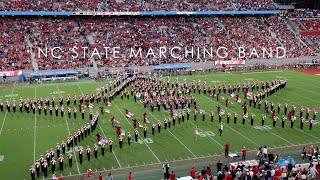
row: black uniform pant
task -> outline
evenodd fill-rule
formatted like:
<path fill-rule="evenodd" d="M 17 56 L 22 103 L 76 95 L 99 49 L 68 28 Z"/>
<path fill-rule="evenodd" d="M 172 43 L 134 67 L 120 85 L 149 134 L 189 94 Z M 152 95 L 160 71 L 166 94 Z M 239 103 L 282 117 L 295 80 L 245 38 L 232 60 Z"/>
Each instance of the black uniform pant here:
<path fill-rule="evenodd" d="M 111 153 L 112 151 L 112 145 L 109 145 L 109 149 Z"/>
<path fill-rule="evenodd" d="M 60 171 L 63 171 L 63 162 L 60 162 L 59 168 L 60 166 Z"/>
<path fill-rule="evenodd" d="M 69 167 L 72 167 L 72 159 L 69 159 Z"/>
<path fill-rule="evenodd" d="M 104 155 L 105 148 L 101 148 L 101 153 L 103 157 Z"/>
<path fill-rule="evenodd" d="M 122 148 L 123 142 L 124 141 L 119 141 L 119 145 L 121 149 Z"/>

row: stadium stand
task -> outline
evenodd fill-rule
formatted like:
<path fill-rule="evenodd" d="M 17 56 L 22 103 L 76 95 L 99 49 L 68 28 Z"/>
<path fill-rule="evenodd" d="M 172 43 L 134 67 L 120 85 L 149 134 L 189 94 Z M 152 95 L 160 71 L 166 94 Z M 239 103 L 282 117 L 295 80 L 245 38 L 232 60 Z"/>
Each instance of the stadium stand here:
<path fill-rule="evenodd" d="M 276 8 L 274 4 L 271 0 L 265 0 L 261 1 L 255 0 L 251 1 L 241 0 L 234 0 L 230 1 L 220 0 L 180 0 L 176 1 L 166 0 L 159 1 L 147 0 L 127 1 L 123 0 L 107 0 L 109 1 L 101 0 L 77 1 L 65 1 L 61 0 L 57 1 L 50 0 L 40 1 L 25 1 L 27 0 L 18 1 L 2 0 L 0 3 L 0 11 L 69 11 L 73 12 L 82 11 L 113 12 L 141 11 L 219 11 L 223 10 L 230 11 L 239 10 L 243 11 L 250 10 L 272 10 Z"/>

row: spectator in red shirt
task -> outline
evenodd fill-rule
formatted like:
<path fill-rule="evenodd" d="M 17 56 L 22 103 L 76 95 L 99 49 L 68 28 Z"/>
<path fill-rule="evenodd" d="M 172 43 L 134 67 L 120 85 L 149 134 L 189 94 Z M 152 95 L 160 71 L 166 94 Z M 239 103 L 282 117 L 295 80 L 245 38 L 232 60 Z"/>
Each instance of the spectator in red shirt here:
<path fill-rule="evenodd" d="M 92 170 L 90 168 L 87 172 L 87 177 L 89 180 L 92 176 Z"/>
<path fill-rule="evenodd" d="M 226 178 L 226 180 L 232 180 L 233 178 L 230 171 L 229 173 L 228 171 L 228 174 Z"/>
<path fill-rule="evenodd" d="M 197 172 L 194 168 L 193 166 L 190 172 L 190 176 L 194 179 L 195 179 L 196 173 Z"/>
<path fill-rule="evenodd" d="M 132 173 L 133 172 L 129 172 L 128 176 L 128 180 L 133 180 Z"/>
<path fill-rule="evenodd" d="M 173 170 L 172 173 L 170 175 L 170 180 L 175 180 L 175 174 Z"/>
<path fill-rule="evenodd" d="M 225 156 L 228 156 L 229 148 L 229 143 L 226 143 L 225 146 Z"/>
<path fill-rule="evenodd" d="M 253 166 L 255 167 L 252 169 L 254 175 L 257 175 L 259 172 L 259 168 L 257 166 Z"/>
<path fill-rule="evenodd" d="M 247 152 L 246 148 L 244 146 L 244 149 L 242 151 L 242 161 L 245 161 L 245 159 Z"/>
<path fill-rule="evenodd" d="M 103 180 L 103 178 L 101 174 L 101 172 L 98 179 L 101 180 Z M 110 174 L 111 174 L 111 173 L 110 172 Z"/>
<path fill-rule="evenodd" d="M 199 180 L 203 180 L 203 176 L 200 172 L 198 179 Z"/>

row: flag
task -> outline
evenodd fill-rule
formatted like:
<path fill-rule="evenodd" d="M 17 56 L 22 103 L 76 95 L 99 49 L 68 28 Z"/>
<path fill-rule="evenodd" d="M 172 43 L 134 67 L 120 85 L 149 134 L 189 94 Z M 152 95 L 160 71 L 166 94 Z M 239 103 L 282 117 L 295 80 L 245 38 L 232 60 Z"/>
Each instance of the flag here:
<path fill-rule="evenodd" d="M 130 118 L 135 115 L 134 114 L 133 112 L 128 112 L 126 115 L 127 118 Z"/>
<path fill-rule="evenodd" d="M 105 110 L 106 113 L 110 113 L 110 110 L 106 109 Z"/>
<path fill-rule="evenodd" d="M 108 104 L 109 107 L 112 106 L 112 105 L 109 101 Z"/>
<path fill-rule="evenodd" d="M 108 143 L 108 139 L 105 137 L 101 140 L 100 140 L 98 144 L 101 144 L 99 145 L 103 144 L 107 144 Z"/>

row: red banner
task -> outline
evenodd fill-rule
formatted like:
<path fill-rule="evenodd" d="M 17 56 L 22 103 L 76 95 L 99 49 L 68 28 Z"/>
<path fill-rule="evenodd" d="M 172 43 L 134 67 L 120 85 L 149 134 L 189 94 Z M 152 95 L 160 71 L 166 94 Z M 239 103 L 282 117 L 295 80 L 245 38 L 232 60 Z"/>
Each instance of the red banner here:
<path fill-rule="evenodd" d="M 320 30 L 313 30 L 311 31 L 300 31 L 301 36 L 320 36 Z"/>
<path fill-rule="evenodd" d="M 215 65 L 220 65 L 227 64 L 228 65 L 233 64 L 234 65 L 245 64 L 245 60 L 232 60 L 228 61 L 215 61 Z"/>
<path fill-rule="evenodd" d="M 0 71 L 0 77 L 3 77 L 5 75 L 8 77 L 13 76 L 17 76 L 23 73 L 21 72 L 23 71 L 18 70 L 20 71 Z"/>

